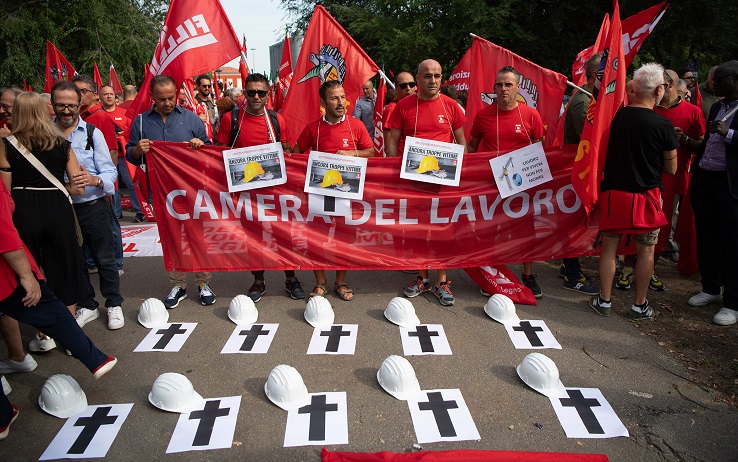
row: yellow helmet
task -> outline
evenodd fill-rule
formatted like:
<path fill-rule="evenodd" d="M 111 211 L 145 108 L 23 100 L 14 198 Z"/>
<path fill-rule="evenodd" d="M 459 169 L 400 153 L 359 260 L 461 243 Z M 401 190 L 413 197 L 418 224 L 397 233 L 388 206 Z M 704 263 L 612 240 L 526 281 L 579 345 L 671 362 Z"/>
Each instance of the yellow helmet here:
<path fill-rule="evenodd" d="M 324 188 L 337 184 L 343 184 L 341 173 L 336 170 L 331 169 L 327 171 L 320 185 L 320 186 Z"/>
<path fill-rule="evenodd" d="M 244 176 L 242 182 L 249 182 L 258 175 L 264 174 L 265 172 L 261 165 L 258 162 L 252 161 L 245 166 L 244 171 Z"/>
<path fill-rule="evenodd" d="M 415 171 L 418 173 L 424 173 L 430 170 L 440 170 L 440 168 L 437 160 L 433 155 L 428 155 L 423 157 L 420 163 L 419 168 Z"/>

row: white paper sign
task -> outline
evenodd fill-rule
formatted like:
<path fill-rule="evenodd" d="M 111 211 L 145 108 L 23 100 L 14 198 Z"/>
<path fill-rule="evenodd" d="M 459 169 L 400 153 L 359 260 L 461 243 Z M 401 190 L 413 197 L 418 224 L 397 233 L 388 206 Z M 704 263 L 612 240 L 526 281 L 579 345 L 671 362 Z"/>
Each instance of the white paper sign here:
<path fill-rule="evenodd" d="M 346 156 L 315 151 L 310 151 L 308 159 L 304 192 L 320 195 L 362 200 L 367 166 L 367 158 Z"/>
<path fill-rule="evenodd" d="M 629 433 L 599 389 L 593 388 L 565 388 L 568 397 L 550 398 L 551 403 L 568 438 L 599 438 L 628 437 Z"/>
<path fill-rule="evenodd" d="M 163 352 L 178 352 L 194 330 L 198 323 L 168 323 L 151 329 L 148 334 L 134 350 L 134 352 L 150 352 L 154 351 Z"/>
<path fill-rule="evenodd" d="M 421 355 L 453 355 L 443 328 L 442 324 L 422 324 L 417 326 L 404 328 L 405 327 L 399 327 L 403 348 L 404 356 Z"/>
<path fill-rule="evenodd" d="M 307 354 L 350 355 L 354 354 L 355 350 L 358 328 L 358 324 L 335 324 L 328 327 L 315 327 L 307 352 Z"/>
<path fill-rule="evenodd" d="M 166 451 L 166 453 L 172 453 L 201 450 L 220 449 L 232 447 L 233 437 L 235 430 L 240 404 L 241 396 L 232 396 L 204 400 L 201 406 L 189 413 L 180 415 L 176 426 Z"/>
<path fill-rule="evenodd" d="M 400 173 L 400 178 L 442 185 L 459 186 L 464 150 L 464 145 L 431 140 L 407 136 L 405 140 L 402 165 Z"/>
<path fill-rule="evenodd" d="M 147 224 L 145 225 L 129 225 L 121 227 L 122 242 L 124 253 L 124 257 L 132 257 L 163 256 L 160 238 L 156 224 Z"/>
<path fill-rule="evenodd" d="M 522 320 L 518 323 L 504 326 L 510 338 L 516 349 L 562 349 L 561 345 L 558 343 L 550 330 L 542 320 Z"/>
<path fill-rule="evenodd" d="M 490 166 L 501 197 L 505 198 L 517 193 L 552 180 L 550 169 L 541 143 L 537 142 L 506 154 L 490 159 Z"/>
<path fill-rule="evenodd" d="M 283 149 L 279 142 L 222 151 L 229 193 L 262 188 L 286 183 L 287 179 L 286 174 Z"/>
<path fill-rule="evenodd" d="M 221 351 L 221 354 L 241 353 L 250 354 L 258 354 L 267 353 L 276 333 L 279 324 L 253 324 L 251 325 L 245 324 L 243 325 L 237 325 L 233 332 Z"/>
<path fill-rule="evenodd" d="M 120 429 L 133 407 L 133 403 L 122 404 L 88 406 L 84 411 L 67 419 L 64 425 L 43 453 L 39 460 L 68 459 L 97 458 L 105 457 Z M 7 460 L 11 458 L 10 453 Z"/>
<path fill-rule="evenodd" d="M 351 201 L 348 199 L 330 196 L 326 196 L 315 194 L 308 194 L 308 209 L 310 214 L 314 215 L 337 216 L 352 217 L 351 205 Z"/>
<path fill-rule="evenodd" d="M 407 400 L 418 444 L 444 441 L 457 441 L 480 440 L 481 438 L 467 406 L 459 389 L 441 389 L 423 391 Z"/>
<path fill-rule="evenodd" d="M 327 445 L 348 444 L 348 429 L 346 392 L 326 392 L 310 394 L 310 403 L 297 409 L 289 411 L 285 430 L 284 447 L 288 447 L 312 445 Z"/>

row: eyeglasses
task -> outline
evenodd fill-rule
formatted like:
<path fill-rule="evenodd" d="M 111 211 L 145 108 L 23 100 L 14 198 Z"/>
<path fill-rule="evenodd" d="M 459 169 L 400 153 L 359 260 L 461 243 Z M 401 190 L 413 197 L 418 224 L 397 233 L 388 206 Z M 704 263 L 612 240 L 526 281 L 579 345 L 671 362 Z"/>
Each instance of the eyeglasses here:
<path fill-rule="evenodd" d="M 80 93 L 83 95 L 85 95 L 92 92 L 92 90 L 83 88 L 79 88 Z"/>
<path fill-rule="evenodd" d="M 201 84 L 203 85 L 199 85 L 203 88 L 211 88 L 212 86 L 212 84 L 207 84 L 209 85 Z"/>
<path fill-rule="evenodd" d="M 73 111 L 77 110 L 80 106 L 79 104 L 66 104 L 57 103 L 53 104 L 53 106 L 54 110 L 57 111 L 62 112 L 68 110 Z"/>
<path fill-rule="evenodd" d="M 12 105 L 2 104 L 0 104 L 0 109 L 1 109 L 6 112 L 11 110 L 12 109 Z"/>
<path fill-rule="evenodd" d="M 686 76 L 681 78 L 684 80 L 695 80 L 695 77 L 693 76 Z"/>
<path fill-rule="evenodd" d="M 663 90 L 666 91 L 669 85 L 668 83 L 664 83 L 659 85 L 661 86 L 665 89 Z"/>
<path fill-rule="evenodd" d="M 247 96 L 252 98 L 256 96 L 258 94 L 259 99 L 260 98 L 264 98 L 268 93 L 268 91 L 262 90 L 248 90 L 245 92 Z"/>
<path fill-rule="evenodd" d="M 399 87 L 404 90 L 405 89 L 409 88 L 407 87 L 414 88 L 415 88 L 417 84 L 417 83 L 413 81 L 414 82 L 407 82 L 398 84 Z"/>

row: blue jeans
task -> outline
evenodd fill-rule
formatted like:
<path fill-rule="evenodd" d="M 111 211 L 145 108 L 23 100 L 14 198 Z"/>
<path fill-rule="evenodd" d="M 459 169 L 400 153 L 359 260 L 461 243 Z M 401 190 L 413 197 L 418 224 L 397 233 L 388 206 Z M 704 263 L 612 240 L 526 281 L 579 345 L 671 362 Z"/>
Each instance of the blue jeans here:
<path fill-rule="evenodd" d="M 118 270 L 123 269 L 123 258 L 124 258 L 122 242 L 122 232 L 119 220 L 117 218 L 113 209 L 113 204 L 109 206 L 110 212 L 110 220 L 113 236 L 114 252 L 114 256 Z M 83 245 L 85 260 L 85 268 L 91 268 L 96 267 L 95 261 L 92 257 L 90 250 L 86 242 Z"/>
<path fill-rule="evenodd" d="M 142 214 L 142 210 L 140 205 L 133 182 L 127 167 L 125 157 L 119 157 L 117 164 L 118 174 L 119 180 L 122 180 L 128 190 L 133 210 L 138 215 Z M 122 216 L 121 195 L 120 188 L 115 194 L 113 203 L 114 205 L 115 217 Z"/>

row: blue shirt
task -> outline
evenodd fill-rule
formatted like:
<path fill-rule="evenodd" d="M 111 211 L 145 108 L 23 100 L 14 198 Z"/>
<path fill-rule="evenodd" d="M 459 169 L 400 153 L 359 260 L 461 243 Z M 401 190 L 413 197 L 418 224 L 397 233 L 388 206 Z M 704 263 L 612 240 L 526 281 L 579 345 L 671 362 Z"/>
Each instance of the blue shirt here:
<path fill-rule="evenodd" d="M 155 141 L 188 142 L 194 138 L 198 138 L 208 145 L 212 144 L 208 138 L 202 120 L 191 111 L 175 106 L 174 110 L 167 116 L 166 121 L 153 108 L 139 115 L 132 121 L 129 140 L 126 146 L 126 159 L 135 165 L 141 165 L 141 159 L 134 159 L 131 152 L 141 139 L 147 139 Z"/>
<path fill-rule="evenodd" d="M 94 176 L 100 177 L 103 181 L 103 189 L 93 186 L 86 186 L 84 194 L 71 196 L 75 204 L 83 203 L 102 198 L 106 195 L 113 195 L 115 191 L 115 183 L 118 174 L 117 169 L 113 162 L 104 136 L 100 130 L 95 128 L 92 139 L 93 145 L 90 149 L 86 149 L 88 143 L 87 126 L 83 119 L 79 117 L 77 126 L 71 133 L 67 139 L 70 143 L 80 166 Z"/>
<path fill-rule="evenodd" d="M 362 121 L 373 141 L 374 138 L 374 124 L 373 119 L 374 113 L 375 101 L 364 96 L 357 101 L 352 116 Z"/>

